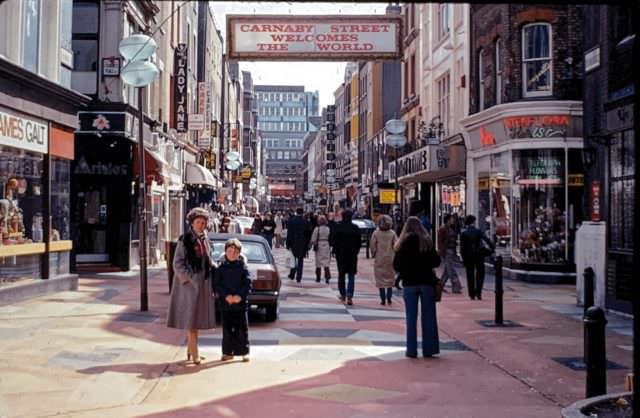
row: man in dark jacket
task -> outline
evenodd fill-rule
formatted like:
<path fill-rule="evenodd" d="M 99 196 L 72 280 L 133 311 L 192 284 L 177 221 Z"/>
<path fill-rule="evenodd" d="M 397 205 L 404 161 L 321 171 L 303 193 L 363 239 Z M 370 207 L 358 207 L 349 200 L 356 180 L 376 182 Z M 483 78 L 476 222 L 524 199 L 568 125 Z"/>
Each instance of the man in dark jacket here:
<path fill-rule="evenodd" d="M 287 224 L 287 229 L 286 248 L 290 250 L 296 259 L 296 267 L 290 270 L 289 277 L 292 281 L 295 278 L 298 283 L 301 282 L 303 269 L 303 262 L 308 250 L 308 246 L 311 235 L 311 228 L 309 223 L 303 216 L 304 211 L 301 207 L 296 210 L 296 215 L 290 218 Z"/>
<path fill-rule="evenodd" d="M 470 298 L 481 300 L 481 296 L 485 273 L 484 262 L 484 258 L 492 253 L 496 246 L 486 237 L 484 233 L 473 225 L 476 221 L 476 217 L 472 215 L 468 215 L 465 219 L 466 229 L 460 234 L 461 252 L 464 266 L 466 271 L 468 292 Z"/>
<path fill-rule="evenodd" d="M 355 275 L 357 272 L 357 265 L 358 255 L 361 245 L 361 236 L 359 228 L 352 223 L 352 211 L 347 209 L 342 212 L 342 221 L 337 224 L 331 232 L 330 241 L 335 253 L 338 271 L 338 284 L 340 295 L 340 299 L 343 303 L 346 299 L 348 305 L 354 305 L 352 300 L 354 295 Z M 348 276 L 348 283 L 345 290 L 345 276 Z"/>

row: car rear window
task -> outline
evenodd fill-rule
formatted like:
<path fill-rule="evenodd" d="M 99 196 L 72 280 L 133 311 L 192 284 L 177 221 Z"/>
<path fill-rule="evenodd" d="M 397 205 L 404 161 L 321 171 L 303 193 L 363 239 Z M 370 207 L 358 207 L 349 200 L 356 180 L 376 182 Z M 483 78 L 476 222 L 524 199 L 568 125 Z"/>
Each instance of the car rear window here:
<path fill-rule="evenodd" d="M 263 244 L 256 242 L 246 242 L 242 242 L 242 249 L 241 253 L 246 257 L 249 263 L 255 263 L 268 264 L 270 262 Z M 224 253 L 224 241 L 211 241 L 212 253 L 212 258 L 214 261 L 218 261 Z"/>

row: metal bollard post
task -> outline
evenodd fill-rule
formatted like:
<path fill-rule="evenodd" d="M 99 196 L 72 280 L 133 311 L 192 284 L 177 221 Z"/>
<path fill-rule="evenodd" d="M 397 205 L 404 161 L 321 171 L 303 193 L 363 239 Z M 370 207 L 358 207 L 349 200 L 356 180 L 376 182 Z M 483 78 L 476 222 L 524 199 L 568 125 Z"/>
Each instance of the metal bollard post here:
<path fill-rule="evenodd" d="M 503 268 L 503 260 L 502 256 L 496 256 L 494 261 L 495 279 L 495 324 L 503 325 Z"/>
<path fill-rule="evenodd" d="M 584 348 L 584 358 L 586 366 L 586 396 L 587 398 L 606 394 L 606 363 L 605 328 L 607 322 L 605 316 L 604 312 L 600 307 L 592 306 L 587 310 L 584 320 L 585 333 Z"/>
<path fill-rule="evenodd" d="M 583 299 L 584 303 L 584 315 L 586 318 L 587 309 L 594 305 L 594 279 L 595 273 L 591 267 L 586 267 L 583 274 L 584 280 L 584 295 Z"/>

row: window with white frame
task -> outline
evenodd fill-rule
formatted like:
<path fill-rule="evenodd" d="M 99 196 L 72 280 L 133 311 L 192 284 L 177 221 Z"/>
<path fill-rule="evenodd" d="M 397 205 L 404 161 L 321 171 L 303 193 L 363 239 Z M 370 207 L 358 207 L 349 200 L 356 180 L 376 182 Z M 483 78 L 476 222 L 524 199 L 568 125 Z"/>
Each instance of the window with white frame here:
<path fill-rule="evenodd" d="M 483 111 L 485 108 L 485 98 L 484 63 L 483 54 L 484 56 L 484 51 L 482 48 L 478 53 L 478 111 Z"/>
<path fill-rule="evenodd" d="M 440 121 L 443 125 L 445 131 L 445 135 L 449 132 L 450 118 L 450 74 L 448 73 L 443 76 L 437 81 L 438 95 L 438 110 L 440 118 Z"/>
<path fill-rule="evenodd" d="M 523 28 L 522 35 L 523 77 L 524 75 L 523 90 L 524 97 L 546 96 L 552 94 L 552 62 L 551 53 L 552 49 L 551 36 L 551 25 L 547 23 L 538 23 L 527 25 Z"/>
<path fill-rule="evenodd" d="M 502 60 L 501 49 L 502 43 L 500 38 L 498 38 L 495 43 L 495 104 L 502 104 Z"/>
<path fill-rule="evenodd" d="M 437 39 L 439 40 L 449 35 L 450 29 L 449 20 L 449 16 L 450 4 L 444 3 L 438 4 L 437 27 Z"/>

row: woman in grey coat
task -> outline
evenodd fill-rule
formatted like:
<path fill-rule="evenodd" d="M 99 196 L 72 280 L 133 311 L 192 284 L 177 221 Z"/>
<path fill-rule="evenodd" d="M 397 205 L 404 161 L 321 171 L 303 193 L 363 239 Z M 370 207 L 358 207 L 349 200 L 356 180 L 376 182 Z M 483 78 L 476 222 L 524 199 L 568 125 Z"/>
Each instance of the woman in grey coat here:
<path fill-rule="evenodd" d="M 316 282 L 321 282 L 322 269 L 324 269 L 326 283 L 328 284 L 331 277 L 330 272 L 330 255 L 331 249 L 329 241 L 330 237 L 330 229 L 327 225 L 327 220 L 324 215 L 320 215 L 317 220 L 318 226 L 313 230 L 309 245 L 309 248 L 315 252 L 315 262 Z"/>
<path fill-rule="evenodd" d="M 201 208 L 194 208 L 187 214 L 187 220 L 191 227 L 179 240 L 174 257 L 173 264 L 174 273 L 177 280 L 172 286 L 167 323 L 168 327 L 188 330 L 187 361 L 191 360 L 196 364 L 200 364 L 201 358 L 198 352 L 198 329 L 211 329 L 215 327 L 215 312 L 211 281 L 212 271 L 215 267 L 210 258 L 209 246 L 205 231 L 208 220 L 208 211 Z"/>
<path fill-rule="evenodd" d="M 381 305 L 392 304 L 392 291 L 395 281 L 395 272 L 392 265 L 395 253 L 394 248 L 397 238 L 395 232 L 391 229 L 392 225 L 392 220 L 390 216 L 386 215 L 381 215 L 378 221 L 378 227 L 373 233 L 370 242 L 370 248 L 371 254 L 374 259 L 374 274 L 376 286 L 379 290 Z"/>

